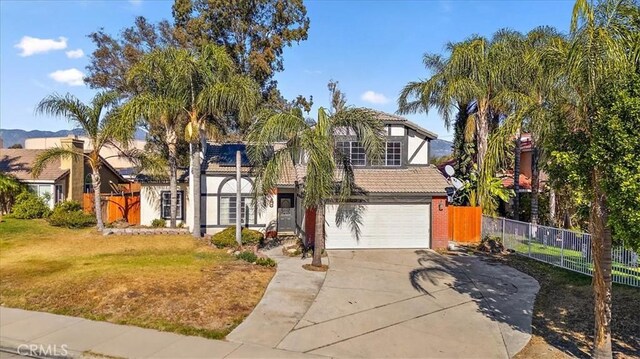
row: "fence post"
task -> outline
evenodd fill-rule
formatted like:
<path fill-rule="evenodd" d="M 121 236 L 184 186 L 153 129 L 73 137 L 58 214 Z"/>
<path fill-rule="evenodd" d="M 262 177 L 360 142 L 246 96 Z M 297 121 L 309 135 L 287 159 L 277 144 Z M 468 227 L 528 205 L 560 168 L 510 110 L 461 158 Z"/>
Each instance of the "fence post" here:
<path fill-rule="evenodd" d="M 564 267 L 564 256 L 563 254 L 564 250 L 565 236 L 565 232 L 566 232 L 563 228 L 561 231 L 561 262 L 560 260 L 561 267 L 565 268 Z"/>
<path fill-rule="evenodd" d="M 531 223 L 528 223 L 528 230 L 529 234 L 528 243 L 528 256 L 531 257 L 531 246 L 532 232 L 532 228 Z"/>
<path fill-rule="evenodd" d="M 503 216 L 502 221 L 502 242 L 503 246 L 507 245 L 505 243 L 505 219 Z"/>

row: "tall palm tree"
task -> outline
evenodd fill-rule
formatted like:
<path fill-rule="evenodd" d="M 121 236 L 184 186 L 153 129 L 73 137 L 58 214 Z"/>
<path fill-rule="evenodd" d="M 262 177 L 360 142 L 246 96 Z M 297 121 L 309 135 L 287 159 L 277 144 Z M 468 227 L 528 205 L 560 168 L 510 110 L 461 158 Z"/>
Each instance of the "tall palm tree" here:
<path fill-rule="evenodd" d="M 175 228 L 177 220 L 177 159 L 178 133 L 186 124 L 186 115 L 183 101 L 177 97 L 172 84 L 172 72 L 175 65 L 172 56 L 167 56 L 168 51 L 156 50 L 146 55 L 134 66 L 130 69 L 127 75 L 128 81 L 139 91 L 122 107 L 123 115 L 139 118 L 146 123 L 149 128 L 157 129 L 160 133 L 164 132 L 164 143 L 166 147 L 169 170 L 170 205 L 170 227 Z"/>
<path fill-rule="evenodd" d="M 486 185 L 489 179 L 486 173 L 484 162 L 488 149 L 488 142 L 490 133 L 505 112 L 509 112 L 509 88 L 503 84 L 513 81 L 514 72 L 511 66 L 512 58 L 511 48 L 506 45 L 506 39 L 515 36 L 513 31 L 501 30 L 490 40 L 477 35 L 459 43 L 451 43 L 447 45 L 448 57 L 444 59 L 441 55 L 425 54 L 423 61 L 428 70 L 432 72 L 428 79 L 408 83 L 401 92 L 398 101 L 398 112 L 402 114 L 422 112 L 427 113 L 431 107 L 435 107 L 448 128 L 451 121 L 453 109 L 461 110 L 457 105 L 473 103 L 473 110 L 466 118 L 467 124 L 474 127 L 476 144 L 476 162 L 481 175 L 480 197 L 483 207 L 488 201 L 489 192 Z M 495 176 L 494 172 L 489 177 Z"/>
<path fill-rule="evenodd" d="M 196 237 L 201 237 L 200 201 L 201 163 L 207 134 L 228 130 L 236 130 L 249 121 L 260 99 L 259 87 L 253 79 L 240 74 L 233 61 L 224 48 L 216 45 L 207 45 L 197 50 L 170 48 L 158 50 L 147 56 L 143 65 L 131 74 L 134 78 L 148 74 L 153 76 L 153 72 L 161 72 L 163 89 L 153 89 L 154 95 L 140 101 L 158 104 L 160 108 L 146 114 L 160 117 L 165 116 L 166 121 L 174 122 L 181 117 L 185 118 L 185 138 L 190 144 L 190 164 L 192 179 L 190 186 L 193 192 L 192 201 L 194 210 L 192 234 Z"/>
<path fill-rule="evenodd" d="M 568 126 L 572 131 L 582 133 L 593 142 L 594 131 L 599 121 L 596 102 L 598 94 L 603 91 L 610 81 L 621 81 L 627 72 L 638 71 L 639 40 L 638 17 L 638 3 L 634 0 L 610 0 L 596 3 L 586 0 L 577 0 L 574 7 L 571 25 L 571 38 L 568 48 L 564 48 L 566 57 L 566 81 L 568 91 L 563 97 L 561 103 Z M 591 202 L 589 218 L 589 230 L 592 240 L 592 250 L 594 266 L 593 278 L 595 323 L 595 332 L 593 356 L 597 358 L 612 358 L 611 337 L 611 309 L 612 287 L 611 281 L 612 261 L 612 243 L 611 232 L 607 224 L 607 200 L 603 185 L 606 174 L 602 166 L 597 163 L 588 169 Z"/>
<path fill-rule="evenodd" d="M 117 148 L 127 147 L 135 132 L 135 120 L 121 115 L 117 110 L 118 95 L 113 92 L 101 92 L 96 95 L 88 105 L 69 93 L 65 95 L 53 94 L 46 97 L 36 106 L 36 113 L 57 117 L 65 117 L 68 121 L 81 128 L 89 139 L 91 150 L 87 153 L 74 151 L 73 149 L 58 147 L 47 149 L 38 156 L 33 164 L 32 173 L 34 177 L 38 176 L 41 172 L 50 162 L 66 157 L 84 157 L 92 170 L 91 176 L 94 193 L 94 206 L 98 230 L 105 228 L 102 218 L 100 195 L 100 187 L 101 183 L 100 172 L 102 165 L 99 153 L 104 146 L 111 145 Z"/>
<path fill-rule="evenodd" d="M 297 108 L 281 113 L 265 112 L 261 113 L 248 134 L 249 155 L 256 168 L 256 177 L 254 189 L 257 196 L 264 199 L 276 186 L 281 175 L 290 163 L 304 168 L 305 173 L 303 181 L 304 195 L 303 206 L 308 209 L 315 209 L 316 217 L 314 252 L 312 266 L 322 266 L 321 258 L 324 247 L 325 205 L 330 202 L 348 203 L 358 191 L 354 178 L 354 172 L 349 156 L 336 147 L 337 136 L 354 133 L 354 138 L 361 143 L 368 159 L 379 159 L 384 147 L 383 125 L 366 109 L 344 107 L 333 114 L 329 114 L 323 107 L 319 109 L 316 124 L 310 124 L 303 118 L 301 110 Z M 359 217 L 358 204 L 342 206 L 336 219 L 338 227 L 347 222 L 355 236 L 359 237 Z M 287 143 L 283 148 L 273 149 L 272 143 Z"/>
<path fill-rule="evenodd" d="M 510 65 L 515 75 L 511 77 L 513 82 L 503 84 L 511 89 L 507 93 L 510 98 L 506 101 L 512 104 L 512 112 L 501 124 L 508 139 L 498 137 L 494 138 L 495 143 L 488 146 L 499 149 L 502 143 L 507 147 L 512 145 L 511 137 L 515 136 L 515 147 L 514 170 L 513 176 L 516 195 L 514 199 L 514 209 L 517 218 L 519 207 L 519 198 L 518 194 L 520 170 L 520 137 L 522 129 L 526 128 L 530 133 L 531 143 L 533 149 L 532 164 L 532 197 L 531 220 L 535 225 L 538 221 L 539 171 L 538 165 L 541 155 L 539 141 L 550 129 L 552 112 L 550 108 L 560 90 L 559 81 L 563 68 L 551 53 L 550 47 L 565 43 L 564 37 L 551 27 L 538 27 L 524 36 L 512 36 L 506 44 L 512 47 L 513 60 Z M 487 163 L 499 164 L 492 158 L 486 158 Z M 501 155 L 494 153 L 489 153 L 489 157 Z"/>
<path fill-rule="evenodd" d="M 518 92 L 522 95 L 519 99 L 519 107 L 523 110 L 519 113 L 528 124 L 531 137 L 532 154 L 531 167 L 532 176 L 531 181 L 531 223 L 538 224 L 538 210 L 540 187 L 540 168 L 539 164 L 544 157 L 544 153 L 540 144 L 541 140 L 552 130 L 550 117 L 553 116 L 550 105 L 557 102 L 558 95 L 562 88 L 561 78 L 564 68 L 549 52 L 553 52 L 552 47 L 563 46 L 567 43 L 565 37 L 553 28 L 544 26 L 534 29 L 526 35 L 521 65 L 523 75 Z"/>

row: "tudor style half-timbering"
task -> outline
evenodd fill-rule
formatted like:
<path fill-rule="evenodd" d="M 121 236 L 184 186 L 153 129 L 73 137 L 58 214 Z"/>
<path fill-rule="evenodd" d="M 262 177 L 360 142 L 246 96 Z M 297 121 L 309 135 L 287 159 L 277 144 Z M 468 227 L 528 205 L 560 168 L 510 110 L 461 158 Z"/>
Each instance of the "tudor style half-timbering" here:
<path fill-rule="evenodd" d="M 435 134 L 401 117 L 381 112 L 370 110 L 384 125 L 386 136 L 385 154 L 378 159 L 368 159 L 355 137 L 346 133 L 339 135 L 336 146 L 350 156 L 355 172 L 356 185 L 362 190 L 362 194 L 354 199 L 354 203 L 346 205 L 329 204 L 326 209 L 326 245 L 328 249 L 351 248 L 425 248 L 447 246 L 446 193 L 447 182 L 440 172 L 429 163 L 430 141 L 436 138 Z M 308 242 L 313 241 L 314 213 L 303 208 L 302 187 L 303 181 L 296 183 L 296 169 L 292 166 L 286 169 L 272 195 L 266 200 L 267 206 L 261 209 L 252 199 L 253 181 L 250 164 L 246 157 L 244 144 L 223 144 L 207 143 L 204 159 L 200 191 L 201 201 L 200 212 L 202 233 L 212 234 L 236 223 L 236 181 L 235 154 L 239 149 L 242 154 L 241 173 L 242 210 L 240 214 L 243 225 L 250 228 L 282 234 L 298 234 Z M 359 238 L 354 237 L 350 225 L 336 226 L 336 217 L 341 210 L 358 210 L 361 217 Z"/>
<path fill-rule="evenodd" d="M 382 158 L 374 160 L 366 158 L 364 151 L 354 137 L 347 135 L 339 136 L 337 146 L 350 156 L 354 168 L 355 182 L 365 195 L 357 198 L 353 204 L 345 205 L 331 204 L 326 207 L 326 247 L 330 249 L 375 248 L 425 248 L 447 246 L 446 229 L 447 223 L 441 220 L 446 210 L 446 188 L 448 184 L 440 172 L 429 163 L 430 141 L 438 137 L 435 134 L 401 117 L 377 111 L 369 110 L 385 125 L 386 139 L 386 149 Z M 361 219 L 359 225 L 360 235 L 357 239 L 348 223 L 338 228 L 336 218 L 340 210 L 358 211 Z"/>

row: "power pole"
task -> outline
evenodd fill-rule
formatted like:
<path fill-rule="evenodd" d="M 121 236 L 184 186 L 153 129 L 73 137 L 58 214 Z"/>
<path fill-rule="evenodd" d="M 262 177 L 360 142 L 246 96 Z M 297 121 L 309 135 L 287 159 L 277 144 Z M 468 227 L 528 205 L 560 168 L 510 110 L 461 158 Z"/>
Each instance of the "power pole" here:
<path fill-rule="evenodd" d="M 236 241 L 240 247 L 242 245 L 241 238 L 241 218 L 242 220 L 241 211 L 241 207 L 242 209 L 241 202 L 241 152 L 239 149 L 236 153 L 236 179 L 237 183 L 236 202 Z"/>

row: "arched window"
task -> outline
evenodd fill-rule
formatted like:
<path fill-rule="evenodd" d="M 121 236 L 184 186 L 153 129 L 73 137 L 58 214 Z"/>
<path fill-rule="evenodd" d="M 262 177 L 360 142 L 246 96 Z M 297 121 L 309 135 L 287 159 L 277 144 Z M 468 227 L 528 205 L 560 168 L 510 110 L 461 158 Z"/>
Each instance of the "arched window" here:
<path fill-rule="evenodd" d="M 236 206 L 237 200 L 236 196 L 237 186 L 236 178 L 230 177 L 222 181 L 219 188 L 218 193 L 219 202 L 218 221 L 220 225 L 231 225 L 235 224 L 236 218 Z M 245 226 L 253 225 L 257 223 L 256 206 L 252 198 L 253 182 L 247 178 L 241 178 L 241 223 Z"/>

